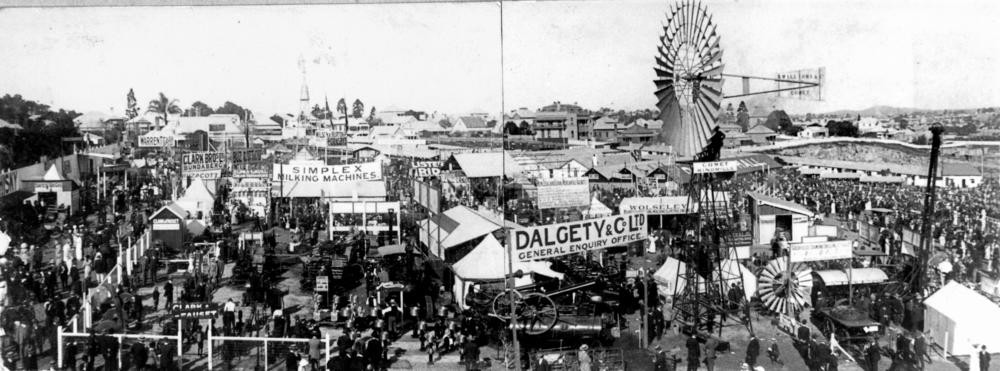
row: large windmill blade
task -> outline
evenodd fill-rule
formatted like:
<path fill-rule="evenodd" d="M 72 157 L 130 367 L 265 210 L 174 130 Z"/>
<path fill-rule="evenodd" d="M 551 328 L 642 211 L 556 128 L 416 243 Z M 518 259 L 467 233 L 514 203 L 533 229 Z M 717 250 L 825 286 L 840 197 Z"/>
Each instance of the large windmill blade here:
<path fill-rule="evenodd" d="M 812 285 L 811 269 L 801 264 L 792 264 L 791 271 L 791 277 L 786 277 L 788 272 L 786 260 L 782 259 L 774 259 L 764 268 L 758 278 L 758 293 L 762 302 L 769 310 L 777 312 L 784 312 L 790 309 L 800 309 L 808 303 Z"/>
<path fill-rule="evenodd" d="M 654 141 L 672 146 L 674 154 L 680 157 L 691 157 L 701 152 L 708 143 L 716 126 L 720 110 L 722 97 L 722 50 L 718 47 L 719 39 L 713 19 L 702 4 L 688 1 L 671 6 L 667 14 L 668 18 L 658 45 L 654 68 L 657 104 L 660 113 L 659 118 L 663 123 L 661 130 Z"/>

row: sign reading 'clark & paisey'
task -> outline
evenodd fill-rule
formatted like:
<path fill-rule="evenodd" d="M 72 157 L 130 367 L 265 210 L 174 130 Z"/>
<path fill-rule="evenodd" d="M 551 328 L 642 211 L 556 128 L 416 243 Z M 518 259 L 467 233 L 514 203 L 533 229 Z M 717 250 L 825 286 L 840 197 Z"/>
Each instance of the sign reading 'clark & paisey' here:
<path fill-rule="evenodd" d="M 608 248 L 633 242 L 645 240 L 648 236 L 646 216 L 642 214 L 633 214 L 629 215 L 618 215 L 602 218 L 516 229 L 509 235 L 510 241 L 509 245 L 514 247 L 519 261 L 528 261 Z"/>
<path fill-rule="evenodd" d="M 325 183 L 334 182 L 373 181 L 382 180 L 382 172 L 381 163 L 377 161 L 375 162 L 331 166 L 327 165 L 289 165 L 275 164 L 272 172 L 273 180 L 277 182 L 283 181 L 302 182 L 321 182 Z"/>

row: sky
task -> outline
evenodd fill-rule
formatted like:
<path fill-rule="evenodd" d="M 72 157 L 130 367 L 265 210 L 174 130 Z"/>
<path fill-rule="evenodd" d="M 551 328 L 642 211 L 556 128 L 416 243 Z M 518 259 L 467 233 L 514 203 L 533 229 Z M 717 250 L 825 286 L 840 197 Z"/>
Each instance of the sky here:
<path fill-rule="evenodd" d="M 199 99 L 216 108 L 229 99 L 258 113 L 296 112 L 303 76 L 299 61 L 303 57 L 312 103 L 321 103 L 326 94 L 335 106 L 337 98 L 360 99 L 369 107 L 413 109 L 451 113 L 510 111 L 519 107 L 537 108 L 557 100 L 590 108 L 653 109 L 653 61 L 669 1 L 582 1 L 295 6 L 2 9 L 0 22 L 0 94 L 17 93 L 59 108 L 123 112 L 125 93 L 133 87 L 141 104 L 162 91 L 185 107 Z M 1000 4 L 991 0 L 881 0 L 715 0 L 705 2 L 721 34 L 725 73 L 769 76 L 796 69 L 826 67 L 824 102 L 773 100 L 774 108 L 817 112 L 885 105 L 926 108 L 967 108 L 1000 105 L 1000 44 L 991 39 L 993 20 L 1000 18 Z M 733 94 L 739 81 L 729 80 L 725 93 Z"/>

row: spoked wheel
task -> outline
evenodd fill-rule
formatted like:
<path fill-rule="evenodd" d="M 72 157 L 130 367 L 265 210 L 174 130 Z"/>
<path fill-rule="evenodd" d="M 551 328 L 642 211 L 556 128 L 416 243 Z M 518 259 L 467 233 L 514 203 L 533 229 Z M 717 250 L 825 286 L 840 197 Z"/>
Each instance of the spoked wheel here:
<path fill-rule="evenodd" d="M 524 305 L 522 312 L 518 314 L 518 328 L 523 330 L 530 335 L 539 335 L 547 332 L 554 327 L 558 319 L 558 313 L 556 305 L 549 296 L 539 293 L 531 293 L 524 297 L 523 303 Z"/>
<path fill-rule="evenodd" d="M 509 320 L 511 317 L 511 301 L 514 301 L 515 312 L 519 312 L 519 308 L 523 303 L 524 295 L 515 290 L 506 290 L 495 296 L 491 305 L 491 315 L 504 320 Z"/>

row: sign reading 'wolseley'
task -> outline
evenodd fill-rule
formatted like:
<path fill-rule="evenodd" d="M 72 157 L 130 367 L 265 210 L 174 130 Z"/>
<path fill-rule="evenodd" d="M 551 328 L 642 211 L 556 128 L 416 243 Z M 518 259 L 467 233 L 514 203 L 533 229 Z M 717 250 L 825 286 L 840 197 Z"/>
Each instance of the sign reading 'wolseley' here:
<path fill-rule="evenodd" d="M 565 179 L 538 180 L 537 184 L 538 200 L 538 205 L 540 209 L 544 209 L 570 207 L 587 207 L 590 203 L 589 182 L 588 178 L 569 178 Z"/>
<path fill-rule="evenodd" d="M 790 258 L 792 262 L 801 262 L 849 259 L 853 257 L 853 247 L 851 241 L 843 240 L 838 241 L 832 241 L 809 243 L 798 243 L 790 244 Z"/>
<path fill-rule="evenodd" d="M 630 197 L 622 200 L 619 206 L 621 214 L 640 213 L 663 215 L 668 215 L 698 213 L 698 204 L 686 196 L 665 196 L 663 197 Z"/>
<path fill-rule="evenodd" d="M 510 236 L 510 246 L 514 246 L 518 261 L 528 261 L 602 249 L 638 241 L 643 241 L 648 237 L 646 216 L 641 213 L 631 215 L 618 215 L 603 218 L 517 229 L 513 230 Z"/>
<path fill-rule="evenodd" d="M 275 164 L 272 173 L 272 180 L 278 182 L 282 181 L 303 182 L 321 182 L 325 183 L 336 182 L 373 181 L 382 179 L 382 172 L 381 163 L 377 161 L 375 162 L 332 166 L 324 165 L 283 165 Z"/>

